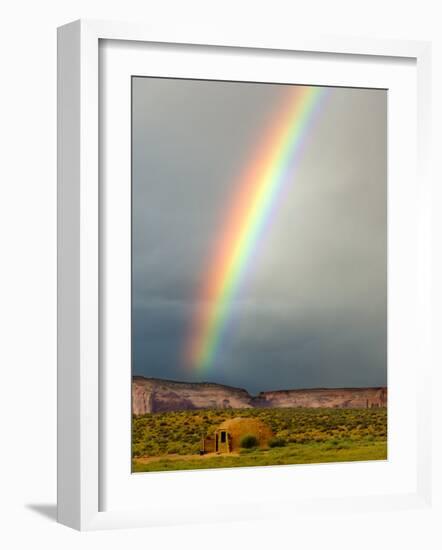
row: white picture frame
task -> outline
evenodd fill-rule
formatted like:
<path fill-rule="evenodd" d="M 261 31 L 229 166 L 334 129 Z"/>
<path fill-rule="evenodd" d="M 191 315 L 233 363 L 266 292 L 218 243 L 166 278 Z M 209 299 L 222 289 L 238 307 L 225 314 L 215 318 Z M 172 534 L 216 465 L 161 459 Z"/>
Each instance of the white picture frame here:
<path fill-rule="evenodd" d="M 431 501 L 431 484 L 430 379 L 432 360 L 430 344 L 431 326 L 430 250 L 429 245 L 431 189 L 428 172 L 430 103 L 430 44 L 423 42 L 374 40 L 338 37 L 318 38 L 295 36 L 288 41 L 267 43 L 265 38 L 234 37 L 225 32 L 215 37 L 173 31 L 170 36 L 160 36 L 148 27 L 115 22 L 77 21 L 59 28 L 58 36 L 58 286 L 58 522 L 80 530 L 153 525 L 201 521 L 267 517 L 275 513 L 279 515 L 327 510 L 333 500 L 333 509 L 345 512 L 356 507 L 363 510 L 429 506 Z M 208 509 L 203 502 L 186 510 L 178 502 L 175 508 L 165 506 L 149 507 L 131 506 L 125 501 L 104 510 L 102 485 L 106 479 L 103 456 L 109 450 L 103 439 L 103 417 L 106 413 L 107 392 L 115 392 L 115 386 L 102 387 L 102 353 L 101 342 L 103 322 L 101 304 L 103 293 L 102 231 L 107 229 L 100 221 L 102 190 L 100 186 L 100 84 L 100 42 L 104 41 L 123 41 L 127 44 L 152 43 L 175 44 L 173 56 L 180 56 L 180 48 L 199 45 L 214 48 L 228 48 L 229 54 L 265 51 L 376 57 L 380 59 L 409 59 L 416 63 L 418 121 L 416 135 L 419 185 L 413 188 L 419 195 L 415 208 L 416 218 L 412 228 L 416 241 L 417 265 L 415 282 L 416 344 L 420 352 L 419 379 L 414 388 L 417 403 L 414 415 L 416 430 L 416 484 L 413 490 L 382 492 L 357 496 L 349 494 L 290 501 L 276 492 L 267 503 L 265 493 L 260 501 L 251 497 L 244 513 L 234 506 L 222 513 Z M 192 482 L 201 484 L 216 478 L 218 483 L 225 483 L 232 474 L 206 471 Z M 269 485 L 285 482 L 275 469 L 267 468 L 266 475 Z M 168 474 L 168 486 L 181 482 L 185 471 L 180 478 L 174 473 Z M 162 477 L 150 478 L 155 491 L 163 484 Z"/>

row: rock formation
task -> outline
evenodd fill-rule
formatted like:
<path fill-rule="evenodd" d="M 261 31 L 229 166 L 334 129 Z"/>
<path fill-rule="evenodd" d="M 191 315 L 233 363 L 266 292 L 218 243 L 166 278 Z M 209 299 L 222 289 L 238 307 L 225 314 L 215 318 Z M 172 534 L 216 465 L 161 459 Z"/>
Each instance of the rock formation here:
<path fill-rule="evenodd" d="M 144 414 L 150 412 L 156 412 L 182 410 L 216 408 L 252 408 L 252 398 L 246 390 L 213 383 L 188 383 L 135 376 L 132 383 L 132 410 L 135 415 Z"/>
<path fill-rule="evenodd" d="M 274 391 L 262 392 L 253 399 L 253 406 L 258 407 L 271 407 L 275 408 L 292 407 L 301 407 L 316 408 L 320 407 L 339 408 L 358 408 L 385 407 L 387 404 L 387 391 L 386 387 L 376 387 L 374 388 L 322 388 Z"/>
<path fill-rule="evenodd" d="M 152 412 L 160 412 L 195 409 L 221 408 L 233 408 L 237 409 L 258 407 L 263 408 L 303 407 L 314 408 L 322 407 L 339 408 L 360 408 L 387 407 L 387 387 L 357 388 L 330 388 L 298 389 L 261 392 L 256 396 L 251 396 L 246 390 L 214 383 L 189 383 L 134 376 L 132 383 L 132 410 L 134 415 L 140 415 Z"/>

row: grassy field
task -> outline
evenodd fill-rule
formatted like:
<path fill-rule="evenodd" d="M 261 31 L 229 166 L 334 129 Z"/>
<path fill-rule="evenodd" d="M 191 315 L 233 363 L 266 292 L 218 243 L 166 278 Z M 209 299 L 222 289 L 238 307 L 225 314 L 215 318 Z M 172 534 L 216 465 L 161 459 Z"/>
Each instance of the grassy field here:
<path fill-rule="evenodd" d="M 296 464 L 366 460 L 383 460 L 387 458 L 387 409 L 318 409 L 284 408 L 280 409 L 240 409 L 185 411 L 149 414 L 133 418 L 133 438 L 132 451 L 134 472 L 249 466 Z M 270 426 L 280 446 L 268 449 L 242 449 L 238 454 L 199 456 L 200 438 L 214 431 L 223 420 L 239 416 L 259 418 Z"/>

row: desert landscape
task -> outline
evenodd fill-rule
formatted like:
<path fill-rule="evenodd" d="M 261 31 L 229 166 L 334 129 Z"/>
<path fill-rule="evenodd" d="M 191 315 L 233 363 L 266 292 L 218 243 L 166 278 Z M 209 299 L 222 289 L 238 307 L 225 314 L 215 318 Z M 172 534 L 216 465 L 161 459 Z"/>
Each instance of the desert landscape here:
<path fill-rule="evenodd" d="M 327 388 L 297 389 L 263 392 L 253 396 L 243 389 L 212 383 L 189 383 L 134 376 L 132 386 L 132 455 L 134 472 L 295 464 L 372 460 L 385 460 L 387 456 L 387 391 L 386 387 L 366 388 Z"/>
<path fill-rule="evenodd" d="M 388 98 L 386 89 L 333 87 L 309 84 L 208 80 L 135 76 L 132 80 L 132 299 L 131 330 L 132 384 L 132 472 L 139 472 L 378 460 L 387 459 L 387 144 Z"/>

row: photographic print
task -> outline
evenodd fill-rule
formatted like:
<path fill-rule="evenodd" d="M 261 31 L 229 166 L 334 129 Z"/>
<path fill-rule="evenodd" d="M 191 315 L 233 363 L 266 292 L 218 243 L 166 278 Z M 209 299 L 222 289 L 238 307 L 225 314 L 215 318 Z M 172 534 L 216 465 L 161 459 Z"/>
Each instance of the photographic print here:
<path fill-rule="evenodd" d="M 143 77 L 132 77 L 132 472 L 142 472 L 376 460 L 387 459 L 387 90 L 270 83 Z"/>

